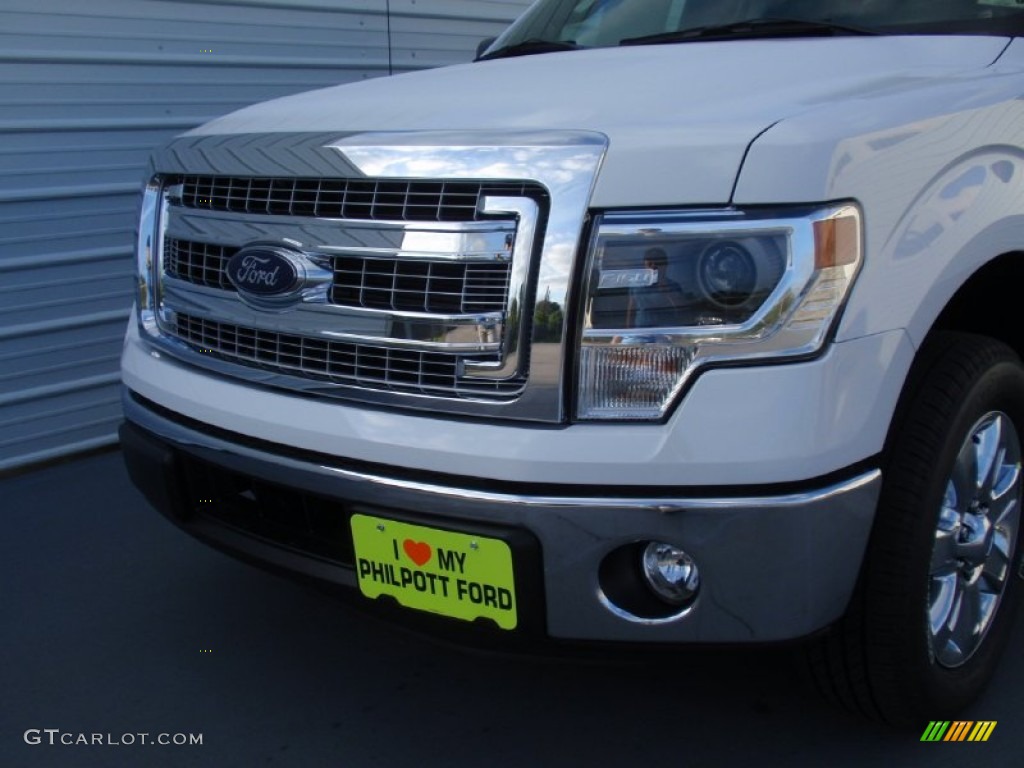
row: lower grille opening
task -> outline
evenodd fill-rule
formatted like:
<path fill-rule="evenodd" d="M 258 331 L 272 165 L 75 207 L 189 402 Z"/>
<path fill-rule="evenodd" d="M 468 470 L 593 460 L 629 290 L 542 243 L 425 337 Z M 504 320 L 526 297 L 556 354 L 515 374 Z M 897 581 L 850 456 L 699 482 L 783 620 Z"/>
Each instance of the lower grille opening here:
<path fill-rule="evenodd" d="M 187 455 L 181 455 L 180 464 L 194 512 L 264 541 L 304 554 L 314 556 L 350 568 L 355 564 L 349 521 L 352 513 L 342 503 L 274 484 L 201 461 Z"/>

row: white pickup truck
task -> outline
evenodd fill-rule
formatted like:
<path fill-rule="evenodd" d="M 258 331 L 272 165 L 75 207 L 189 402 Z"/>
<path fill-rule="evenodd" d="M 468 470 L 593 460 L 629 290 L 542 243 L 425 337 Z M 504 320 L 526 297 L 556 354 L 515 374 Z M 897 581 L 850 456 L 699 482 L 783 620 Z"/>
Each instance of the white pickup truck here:
<path fill-rule="evenodd" d="M 811 667 L 826 691 L 855 710 L 895 723 L 946 716 L 976 697 L 998 664 L 1021 587 L 1021 459 L 1024 418 L 1021 312 L 1024 266 L 1024 14 L 1021 0 L 540 0 L 470 64 L 306 93 L 243 109 L 183 135 L 154 155 L 139 223 L 137 316 L 123 346 L 124 452 L 133 480 L 162 512 L 190 533 L 245 560 L 341 588 L 370 610 L 481 645 L 564 647 L 806 641 Z"/>

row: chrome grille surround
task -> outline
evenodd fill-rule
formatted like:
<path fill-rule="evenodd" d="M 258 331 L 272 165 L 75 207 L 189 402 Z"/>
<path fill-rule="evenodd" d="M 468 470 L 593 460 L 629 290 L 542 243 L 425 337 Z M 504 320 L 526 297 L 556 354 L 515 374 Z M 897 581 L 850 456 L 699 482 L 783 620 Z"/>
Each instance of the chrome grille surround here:
<path fill-rule="evenodd" d="M 151 344 L 187 363 L 252 383 L 305 393 L 445 413 L 552 422 L 562 421 L 566 327 L 563 310 L 557 328 L 550 323 L 551 304 L 567 307 L 585 208 L 608 140 L 598 134 L 557 132 L 507 134 L 410 134 L 222 136 L 186 135 L 154 157 L 154 178 L 144 194 L 138 252 L 140 328 Z M 259 305 L 222 277 L 234 250 L 275 249 L 295 261 L 302 279 L 299 289 L 275 306 Z M 544 296 L 545 320 L 534 333 L 532 313 L 539 294 Z M 318 199 L 309 200 L 311 166 L 323 175 Z M 323 191 L 340 178 L 345 191 L 340 202 Z M 247 185 L 242 203 L 239 179 L 273 179 L 273 183 Z M 202 193 L 198 178 L 223 179 Z M 357 197 L 372 185 L 376 201 Z M 476 196 L 472 211 L 463 203 L 472 189 Z M 430 179 L 418 179 L 419 168 L 430 168 Z M 288 145 L 289 151 L 269 152 L 270 146 Z M 495 172 L 512 182 L 491 180 Z"/>

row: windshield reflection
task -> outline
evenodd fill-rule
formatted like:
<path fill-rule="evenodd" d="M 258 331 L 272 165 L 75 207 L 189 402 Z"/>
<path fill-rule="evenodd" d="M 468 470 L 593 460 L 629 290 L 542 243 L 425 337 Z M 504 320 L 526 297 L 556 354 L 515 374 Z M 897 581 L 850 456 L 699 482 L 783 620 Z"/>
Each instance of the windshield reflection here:
<path fill-rule="evenodd" d="M 636 0 L 543 0 L 534 5 L 488 48 L 481 58 L 489 58 L 511 49 L 518 55 L 547 53 L 576 46 L 582 48 L 617 46 L 624 40 L 652 37 L 651 42 L 684 42 L 688 38 L 663 40 L 657 37 L 683 31 L 713 31 L 715 39 L 750 37 L 750 28 L 715 30 L 740 24 L 764 25 L 761 34 L 790 36 L 851 33 L 1020 34 L 1024 29 L 1024 8 L 1019 0 L 953 0 L 949 2 L 891 2 L 887 0 Z M 768 22 L 813 22 L 819 25 L 774 32 L 766 27 Z M 829 32 L 820 23 L 835 26 Z"/>

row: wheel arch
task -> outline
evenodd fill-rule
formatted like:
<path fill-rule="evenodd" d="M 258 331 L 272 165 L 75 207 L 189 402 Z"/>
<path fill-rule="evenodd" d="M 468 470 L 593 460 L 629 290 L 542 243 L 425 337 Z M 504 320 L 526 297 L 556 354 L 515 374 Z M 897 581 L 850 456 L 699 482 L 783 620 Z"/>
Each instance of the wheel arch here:
<path fill-rule="evenodd" d="M 1024 359 L 1024 325 L 1021 321 L 1024 311 L 1024 250 L 1006 252 L 986 263 L 972 274 L 949 299 L 929 330 L 929 334 L 939 331 L 958 331 L 993 337 L 1008 345 Z"/>
<path fill-rule="evenodd" d="M 899 431 L 922 378 L 927 375 L 939 351 L 932 342 L 939 336 L 951 332 L 965 333 L 993 338 L 1006 344 L 1024 360 L 1024 325 L 1020 322 L 1024 314 L 1024 295 L 1018 298 L 1017 294 L 1024 286 L 1024 250 L 1009 250 L 982 264 L 953 290 L 924 330 L 910 335 L 915 344 L 916 351 L 906 376 L 892 417 L 882 453 L 883 458 L 889 454 L 894 437 Z"/>

